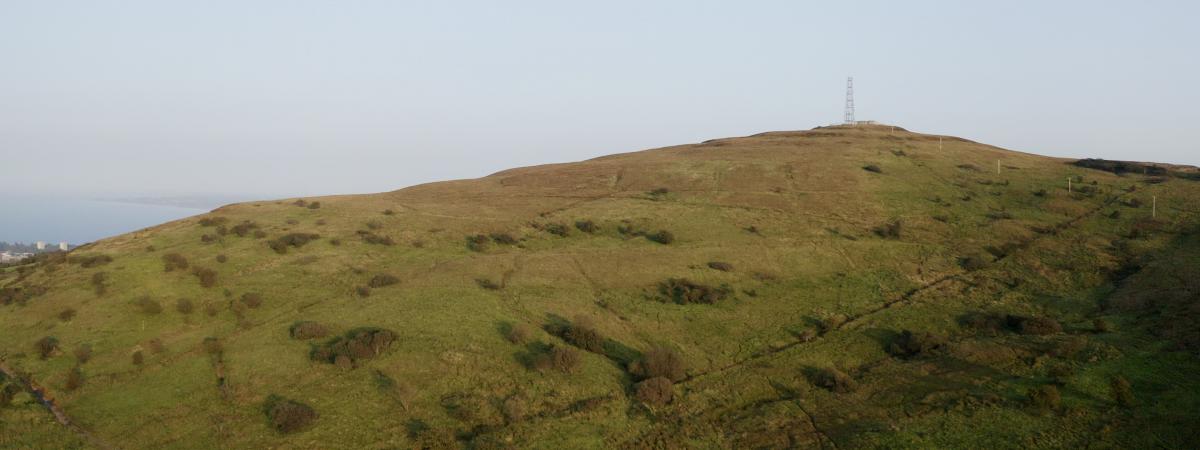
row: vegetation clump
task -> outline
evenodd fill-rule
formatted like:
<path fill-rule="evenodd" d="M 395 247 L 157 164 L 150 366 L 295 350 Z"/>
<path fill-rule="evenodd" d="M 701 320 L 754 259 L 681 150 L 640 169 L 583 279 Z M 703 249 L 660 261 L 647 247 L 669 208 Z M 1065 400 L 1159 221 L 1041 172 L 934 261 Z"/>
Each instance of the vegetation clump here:
<path fill-rule="evenodd" d="M 197 277 L 201 286 L 205 288 L 210 288 L 216 285 L 217 274 L 213 269 L 196 266 L 192 270 L 192 274 Z"/>
<path fill-rule="evenodd" d="M 887 239 L 899 239 L 901 234 L 902 225 L 899 220 L 893 220 L 889 222 L 872 228 L 873 232 L 880 237 Z"/>
<path fill-rule="evenodd" d="M 942 348 L 946 345 L 947 341 L 944 336 L 939 335 L 928 332 L 913 332 L 909 330 L 903 330 L 901 334 L 888 348 L 888 352 L 896 357 L 909 358 L 929 354 Z"/>
<path fill-rule="evenodd" d="M 532 334 L 532 330 L 526 325 L 522 323 L 516 323 L 508 327 L 505 331 L 505 337 L 510 343 L 517 344 L 524 344 L 528 342 Z"/>
<path fill-rule="evenodd" d="M 660 244 L 669 245 L 675 241 L 675 236 L 670 231 L 664 230 L 660 230 L 656 232 L 651 234 L 647 234 L 646 237 L 649 240 Z"/>
<path fill-rule="evenodd" d="M 57 316 L 60 321 L 64 322 L 68 322 L 76 316 L 77 312 L 74 308 L 67 308 L 59 312 Z"/>
<path fill-rule="evenodd" d="M 544 225 L 542 229 L 548 233 L 561 237 L 567 237 L 569 234 L 569 230 L 565 224 L 557 223 L 550 223 Z"/>
<path fill-rule="evenodd" d="M 82 344 L 75 348 L 73 354 L 78 365 L 86 364 L 91 359 L 92 355 L 92 347 L 87 344 Z"/>
<path fill-rule="evenodd" d="M 671 278 L 659 284 L 659 292 L 667 299 L 681 305 L 690 304 L 714 304 L 724 299 L 732 292 L 728 286 L 713 287 L 693 282 L 684 278 Z"/>
<path fill-rule="evenodd" d="M 251 234 L 253 231 L 258 229 L 259 227 L 255 222 L 249 221 L 244 221 L 234 226 L 230 230 L 231 232 L 239 237 L 245 237 Z"/>
<path fill-rule="evenodd" d="M 107 286 L 108 274 L 105 272 L 97 272 L 92 275 L 90 282 L 94 292 L 98 296 L 103 296 L 107 291 Z"/>
<path fill-rule="evenodd" d="M 102 254 L 101 255 L 75 256 L 71 257 L 69 262 L 78 263 L 83 268 L 91 268 L 105 265 L 112 262 L 113 258 L 111 256 Z"/>
<path fill-rule="evenodd" d="M 587 351 L 595 353 L 604 354 L 605 337 L 596 329 L 591 319 L 584 316 L 577 316 L 574 321 L 563 330 L 561 334 L 562 338 L 572 345 Z"/>
<path fill-rule="evenodd" d="M 506 233 L 491 233 L 490 237 L 492 241 L 498 244 L 507 245 L 516 245 L 518 242 L 518 240 L 510 234 Z"/>
<path fill-rule="evenodd" d="M 707 266 L 712 269 L 724 272 L 729 272 L 734 270 L 733 265 L 729 263 L 725 262 L 715 261 L 707 262 Z"/>
<path fill-rule="evenodd" d="M 481 234 L 466 237 L 466 245 L 469 250 L 477 252 L 482 252 L 486 250 L 489 240 L 488 236 Z"/>
<path fill-rule="evenodd" d="M 67 377 L 64 388 L 68 391 L 73 391 L 79 389 L 84 383 L 84 376 L 80 366 L 77 365 L 68 371 Z"/>
<path fill-rule="evenodd" d="M 179 298 L 176 303 L 176 309 L 180 314 L 189 315 L 193 312 L 194 306 L 190 299 L 184 298 Z"/>
<path fill-rule="evenodd" d="M 292 339 L 303 340 L 326 337 L 328 334 L 328 330 L 326 326 L 317 322 L 311 321 L 300 321 L 295 323 L 290 327 L 289 332 Z"/>
<path fill-rule="evenodd" d="M 240 298 L 240 302 L 249 308 L 254 309 L 260 307 L 263 301 L 262 295 L 258 293 L 244 293 Z"/>
<path fill-rule="evenodd" d="M 171 272 L 175 270 L 183 270 L 189 268 L 189 263 L 186 257 L 178 253 L 170 253 L 162 256 L 161 258 L 163 262 L 165 272 Z"/>
<path fill-rule="evenodd" d="M 1008 327 L 1019 334 L 1034 335 L 1048 335 L 1062 332 L 1061 324 L 1056 320 L 1046 317 L 1030 317 L 1014 315 L 1008 315 L 1006 318 L 1006 323 Z"/>
<path fill-rule="evenodd" d="M 959 264 L 964 270 L 971 271 L 976 271 L 984 269 L 988 266 L 988 261 L 984 258 L 978 255 L 971 255 L 959 258 Z"/>
<path fill-rule="evenodd" d="M 144 295 L 137 298 L 134 303 L 144 314 L 152 315 L 156 315 L 161 313 L 163 309 L 160 303 L 147 295 Z"/>
<path fill-rule="evenodd" d="M 857 390 L 857 382 L 847 374 L 836 368 L 829 367 L 818 371 L 814 377 L 814 384 L 835 393 L 849 393 Z"/>
<path fill-rule="evenodd" d="M 637 400 L 645 404 L 653 406 L 661 406 L 670 403 L 674 398 L 674 393 L 673 384 L 671 380 L 664 377 L 653 377 L 640 382 L 636 385 L 635 392 L 635 396 Z"/>
<path fill-rule="evenodd" d="M 359 230 L 355 233 L 359 235 L 363 242 L 374 245 L 392 246 L 396 243 L 390 236 L 384 236 L 365 230 Z"/>
<path fill-rule="evenodd" d="M 52 336 L 45 336 L 37 341 L 35 344 L 35 349 L 38 354 L 40 359 L 44 360 L 48 358 L 59 349 L 59 343 L 58 339 Z"/>
<path fill-rule="evenodd" d="M 863 165 L 862 168 L 863 170 L 874 173 L 881 173 L 883 172 L 881 168 L 877 165 L 873 164 Z"/>
<path fill-rule="evenodd" d="M 540 370 L 547 370 L 552 369 L 560 372 L 569 374 L 577 371 L 582 362 L 582 356 L 579 351 L 571 347 L 556 345 L 551 347 L 548 351 L 537 356 L 533 363 L 534 367 Z"/>
<path fill-rule="evenodd" d="M 1041 412 L 1050 412 L 1059 409 L 1061 405 L 1061 395 L 1057 387 L 1053 385 L 1048 384 L 1029 389 L 1027 392 L 1027 401 L 1030 407 Z"/>
<path fill-rule="evenodd" d="M 319 239 L 320 235 L 311 233 L 290 233 L 267 242 L 271 249 L 280 254 L 286 254 L 289 247 L 298 248 L 312 241 Z"/>
<path fill-rule="evenodd" d="M 1115 403 L 1124 408 L 1132 408 L 1135 403 L 1131 384 L 1128 379 L 1122 376 L 1115 376 L 1111 379 L 1110 386 L 1111 395 Z"/>
<path fill-rule="evenodd" d="M 387 274 L 378 274 L 371 278 L 368 284 L 369 287 L 374 288 L 380 288 L 394 285 L 400 282 L 399 278 L 393 275 Z"/>
<path fill-rule="evenodd" d="M 201 218 L 198 222 L 200 226 L 205 227 L 213 227 L 222 225 L 228 222 L 229 219 L 227 217 L 217 216 L 212 216 Z"/>
<path fill-rule="evenodd" d="M 643 354 L 642 358 L 629 364 L 628 371 L 637 378 L 642 379 L 663 378 L 672 382 L 678 382 L 686 379 L 686 366 L 679 353 L 668 347 L 656 346 Z"/>
<path fill-rule="evenodd" d="M 307 405 L 293 400 L 283 398 L 275 395 L 270 395 L 264 403 L 264 411 L 273 429 L 282 434 L 290 434 L 308 429 L 318 417 L 317 412 Z"/>
<path fill-rule="evenodd" d="M 578 230 L 582 232 L 591 234 L 597 232 L 600 228 L 591 220 L 581 220 L 575 222 L 575 226 Z"/>
<path fill-rule="evenodd" d="M 397 337 L 395 333 L 389 330 L 378 328 L 359 328 L 348 332 L 343 336 L 338 337 L 314 348 L 310 355 L 313 360 L 337 365 L 344 368 L 352 368 L 358 366 L 362 361 L 374 358 L 380 355 L 393 344 Z"/>

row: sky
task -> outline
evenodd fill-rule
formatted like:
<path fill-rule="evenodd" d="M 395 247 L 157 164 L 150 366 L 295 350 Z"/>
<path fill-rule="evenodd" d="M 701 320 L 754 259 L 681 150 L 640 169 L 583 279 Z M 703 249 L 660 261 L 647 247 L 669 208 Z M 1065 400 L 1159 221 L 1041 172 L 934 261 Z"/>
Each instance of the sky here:
<path fill-rule="evenodd" d="M 1017 150 L 1056 156 L 1146 160 L 1199 165 L 1200 83 L 1200 3 L 1183 1 L 830 2 L 782 1 L 473 1 L 0 1 L 0 189 L 19 196 L 54 195 L 99 197 L 216 194 L 264 198 L 387 191 L 428 181 L 478 177 L 512 167 L 579 160 L 608 154 L 776 130 L 808 129 L 841 121 L 846 76 L 855 76 L 857 116 L 923 132 L 953 135 Z"/>

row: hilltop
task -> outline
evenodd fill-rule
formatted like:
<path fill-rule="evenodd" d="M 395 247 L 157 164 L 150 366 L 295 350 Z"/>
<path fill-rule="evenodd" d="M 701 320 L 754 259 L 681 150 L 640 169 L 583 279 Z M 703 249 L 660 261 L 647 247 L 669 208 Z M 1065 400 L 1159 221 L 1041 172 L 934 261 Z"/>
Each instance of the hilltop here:
<path fill-rule="evenodd" d="M 1106 168 L 887 126 L 860 126 L 766 133 L 498 172 L 483 178 L 426 184 L 385 193 L 247 202 L 101 241 L 0 272 L 0 356 L 12 405 L 0 409 L 0 447 L 347 448 L 787 448 L 967 448 L 1197 447 L 1200 415 L 1200 283 L 1200 184 L 1193 169 L 1171 167 L 1172 176 Z M 45 392 L 73 427 L 62 427 L 29 391 Z"/>

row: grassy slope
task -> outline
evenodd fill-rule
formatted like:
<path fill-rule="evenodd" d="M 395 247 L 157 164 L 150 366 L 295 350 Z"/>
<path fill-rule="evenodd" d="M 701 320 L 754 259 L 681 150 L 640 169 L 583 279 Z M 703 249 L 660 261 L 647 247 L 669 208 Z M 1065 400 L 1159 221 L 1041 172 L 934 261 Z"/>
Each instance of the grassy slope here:
<path fill-rule="evenodd" d="M 1184 445 L 1195 427 L 1163 426 L 1197 420 L 1195 356 L 1169 352 L 1130 318 L 1111 316 L 1116 332 L 1095 335 L 1086 332 L 1112 288 L 1107 276 L 1126 256 L 1159 254 L 1168 247 L 1197 249 L 1175 233 L 1194 228 L 1200 183 L 1176 180 L 1156 185 L 1067 165 L 1062 161 L 958 140 L 865 126 L 771 133 L 606 157 L 578 163 L 514 169 L 480 179 L 437 183 L 381 194 L 319 198 L 321 209 L 294 207 L 289 201 L 236 204 L 207 215 L 259 223 L 271 238 L 290 232 L 318 232 L 322 239 L 279 256 L 260 239 L 227 235 L 210 244 L 199 238 L 214 231 L 191 218 L 98 242 L 71 255 L 109 254 L 115 261 L 93 269 L 61 264 L 17 280 L 9 273 L 0 285 L 45 285 L 50 291 L 21 305 L 0 306 L 0 354 L 50 388 L 69 414 L 99 438 L 119 447 L 409 447 L 415 429 L 452 430 L 470 438 L 549 448 L 627 445 L 764 446 L 1010 447 L 1142 446 L 1152 438 L 1168 446 Z M 589 353 L 577 375 L 527 370 L 517 360 L 523 348 L 507 343 L 498 330 L 506 323 L 542 324 L 586 315 L 628 355 L 661 343 L 678 349 L 689 363 L 690 379 L 675 386 L 680 399 L 665 408 L 645 409 L 627 398 L 631 381 L 617 360 Z M 365 325 L 394 329 L 401 338 L 386 355 L 352 371 L 308 361 L 309 344 L 287 337 L 295 320 L 319 320 L 339 332 Z M 977 334 L 958 325 L 960 315 L 981 310 L 1057 317 L 1067 332 L 1045 337 Z M 282 437 L 268 428 L 260 406 L 269 393 L 310 403 L 322 415 L 312 430 Z M 656 284 L 670 276 L 732 286 L 739 294 L 715 306 L 655 302 Z M 1047 382 L 1047 369 L 1057 365 L 1073 367 L 1060 414 L 1034 415 L 1021 405 L 1026 388 Z M 938 331 L 953 341 L 942 356 L 900 360 L 883 350 L 901 329 Z M 1163 230 L 1131 241 L 1123 253 L 1111 246 L 1150 210 L 1121 206 L 1118 201 L 1157 195 Z M 188 273 L 164 273 L 160 257 L 173 252 L 219 272 L 217 287 L 205 289 Z M 809 372 L 839 366 L 860 380 L 858 392 L 838 395 L 810 385 Z M 231 397 L 223 399 L 201 341 L 209 335 L 224 339 Z M 1126 373 L 1142 401 L 1132 412 L 1112 407 L 1106 382 L 1112 373 Z M 96 356 L 83 367 L 88 382 L 76 392 L 62 390 L 73 346 L 91 344 Z M 1009 243 L 1025 244 L 976 273 L 960 269 L 959 258 Z M 465 235 L 506 231 L 523 240 L 519 246 L 490 245 L 484 253 L 466 250 Z M 557 237 L 531 225 L 582 220 L 598 222 L 600 232 Z M 678 239 L 669 246 L 621 235 L 616 228 L 625 220 L 644 230 L 670 230 Z M 415 393 L 407 410 L 377 387 L 377 371 L 411 387 Z M 11 410 L 3 410 L 3 425 L 35 442 L 59 442 L 62 429 L 10 425 Z M 247 292 L 263 293 L 266 302 L 239 325 L 229 301 Z M 812 342 L 797 344 L 798 334 L 839 313 L 852 320 Z M 526 401 L 531 418 L 506 424 L 495 406 L 514 395 Z M 403 281 L 359 299 L 353 290 L 377 273 L 395 274 Z M 41 361 L 31 344 L 47 334 L 58 338 L 67 352 Z M 485 408 L 465 419 L 445 407 L 464 395 L 482 399 Z M 355 236 L 371 220 L 398 245 L 370 245 Z M 167 349 L 135 368 L 129 354 L 157 337 Z M 894 218 L 904 224 L 901 240 L 880 239 L 869 230 Z M 143 315 L 131 302 L 142 294 L 161 300 L 166 310 L 160 315 Z M 88 282 L 97 270 L 110 274 L 108 293 L 97 298 Z M 1078 175 L 1097 194 L 1067 194 L 1066 179 Z M 1048 354 L 1070 339 L 1085 339 L 1082 351 L 1064 356 Z M 177 297 L 193 299 L 198 311 L 186 317 L 172 308 Z M 704 266 L 709 261 L 729 261 L 736 270 L 722 273 Z M 576 411 L 573 402 L 602 397 L 592 409 Z M 504 284 L 500 291 L 480 289 L 479 277 Z M 66 307 L 79 311 L 70 322 L 55 317 Z M 1069 223 L 1053 236 L 1032 230 Z M 202 313 L 206 303 L 220 308 L 215 318 Z M 661 186 L 671 189 L 665 196 L 646 193 Z M 863 171 L 864 164 L 877 164 L 883 173 Z M 561 342 L 538 330 L 537 340 Z M 1013 218 L 989 219 L 998 210 Z"/>

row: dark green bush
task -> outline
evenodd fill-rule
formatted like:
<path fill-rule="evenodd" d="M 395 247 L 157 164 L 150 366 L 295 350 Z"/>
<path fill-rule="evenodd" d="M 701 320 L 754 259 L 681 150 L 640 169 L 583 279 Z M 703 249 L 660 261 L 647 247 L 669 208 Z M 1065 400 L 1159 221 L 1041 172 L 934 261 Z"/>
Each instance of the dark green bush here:
<path fill-rule="evenodd" d="M 729 263 L 717 261 L 707 262 L 707 266 L 712 269 L 720 271 L 727 272 L 733 271 L 733 266 Z"/>
<path fill-rule="evenodd" d="M 857 382 L 851 377 L 845 373 L 835 368 L 830 367 L 820 370 L 815 374 L 814 381 L 815 385 L 836 393 L 848 393 L 857 390 Z"/>
<path fill-rule="evenodd" d="M 1027 399 L 1029 406 L 1036 410 L 1044 412 L 1054 411 L 1060 408 L 1061 404 L 1061 395 L 1057 387 L 1048 384 L 1029 389 L 1027 392 Z"/>
<path fill-rule="evenodd" d="M 913 332 L 909 330 L 903 330 L 900 336 L 888 346 L 888 352 L 893 355 L 904 358 L 908 358 L 930 354 L 944 347 L 948 340 L 943 336 L 927 332 Z"/>
<path fill-rule="evenodd" d="M 268 242 L 268 245 L 277 253 L 283 254 L 287 253 L 288 247 L 298 248 L 312 241 L 319 239 L 320 235 L 311 233 L 289 233 Z"/>
<path fill-rule="evenodd" d="M 137 298 L 134 302 L 135 304 L 143 313 L 151 315 L 156 315 L 161 313 L 163 309 L 160 303 L 147 295 L 144 295 Z"/>
<path fill-rule="evenodd" d="M 686 378 L 686 366 L 681 356 L 673 349 L 661 346 L 655 346 L 642 355 L 640 359 L 629 364 L 628 371 L 638 379 L 648 379 L 660 377 L 676 383 Z"/>
<path fill-rule="evenodd" d="M 678 304 L 713 304 L 726 298 L 732 292 L 727 286 L 713 287 L 696 283 L 684 278 L 671 278 L 659 284 L 659 291 L 665 298 Z"/>
<path fill-rule="evenodd" d="M 671 380 L 664 377 L 653 377 L 640 382 L 635 386 L 635 396 L 637 400 L 648 405 L 657 406 L 665 405 L 669 403 L 673 400 L 674 396 L 673 384 Z"/>
<path fill-rule="evenodd" d="M 35 344 L 35 349 L 39 355 L 40 359 L 44 360 L 51 356 L 56 351 L 59 349 L 59 343 L 58 339 L 52 336 L 45 336 L 37 341 Z"/>
<path fill-rule="evenodd" d="M 651 241 L 666 245 L 673 243 L 675 240 L 675 236 L 670 231 L 664 230 L 659 230 L 658 232 L 651 234 L 646 235 L 646 238 Z"/>
<path fill-rule="evenodd" d="M 317 322 L 311 321 L 300 321 L 293 324 L 289 330 L 291 338 L 301 340 L 326 337 L 328 333 L 327 327 Z"/>
<path fill-rule="evenodd" d="M 582 232 L 591 234 L 599 230 L 599 228 L 592 220 L 588 220 L 575 221 L 575 226 L 578 230 Z"/>
<path fill-rule="evenodd" d="M 167 272 L 171 272 L 177 269 L 182 270 L 189 268 L 189 262 L 185 257 L 178 253 L 170 253 L 162 256 L 162 260 L 164 264 L 164 270 Z"/>
<path fill-rule="evenodd" d="M 274 395 L 270 395 L 264 404 L 264 411 L 273 429 L 282 434 L 289 434 L 309 429 L 318 417 L 317 413 L 309 406 L 299 402 Z"/>
<path fill-rule="evenodd" d="M 482 234 L 475 235 L 466 237 L 466 245 L 469 250 L 477 252 L 483 252 L 486 248 L 489 241 L 489 237 Z"/>
<path fill-rule="evenodd" d="M 374 288 L 379 288 L 394 285 L 400 282 L 398 277 L 388 274 L 378 274 L 371 278 L 368 284 L 369 287 Z"/>
<path fill-rule="evenodd" d="M 216 337 L 210 337 L 205 338 L 202 343 L 202 347 L 207 354 L 216 356 L 222 354 L 224 349 L 222 344 L 220 340 Z"/>
<path fill-rule="evenodd" d="M 318 209 L 321 207 L 321 203 L 319 201 L 315 201 L 308 204 L 307 208 L 310 209 Z"/>
<path fill-rule="evenodd" d="M 395 333 L 385 329 L 375 328 L 360 328 L 348 332 L 343 336 L 338 337 L 314 348 L 310 355 L 313 360 L 352 368 L 356 366 L 362 361 L 374 358 L 382 354 L 396 339 Z"/>
<path fill-rule="evenodd" d="M 874 164 L 863 165 L 862 169 L 865 170 L 869 172 L 878 173 L 882 173 L 882 169 L 878 166 Z"/>

